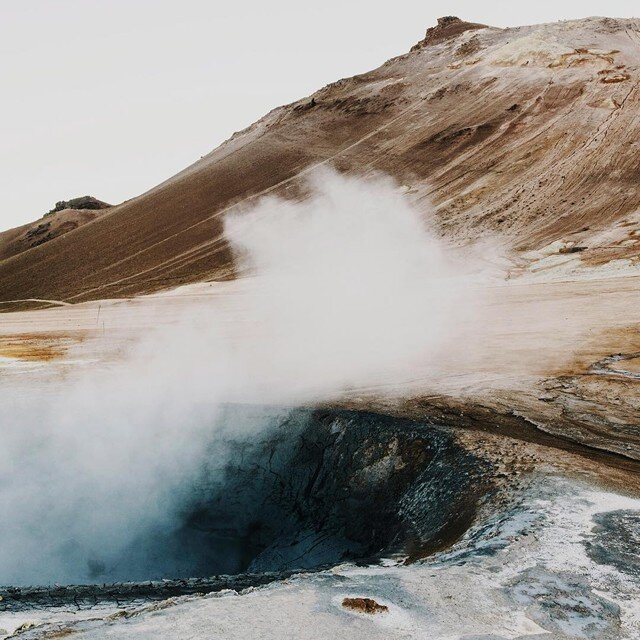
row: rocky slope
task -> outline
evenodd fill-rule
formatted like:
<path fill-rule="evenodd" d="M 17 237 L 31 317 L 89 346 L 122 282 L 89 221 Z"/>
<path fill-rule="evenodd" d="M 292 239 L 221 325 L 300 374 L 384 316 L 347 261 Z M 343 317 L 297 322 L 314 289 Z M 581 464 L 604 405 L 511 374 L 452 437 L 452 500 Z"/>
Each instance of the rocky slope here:
<path fill-rule="evenodd" d="M 137 294 L 188 282 L 234 277 L 233 259 L 221 235 L 222 214 L 237 204 L 271 191 L 295 197 L 299 177 L 313 167 L 326 162 L 353 173 L 387 172 L 412 191 L 417 201 L 434 200 L 443 234 L 460 242 L 487 233 L 499 235 L 520 256 L 523 267 L 572 260 L 574 264 L 604 264 L 615 260 L 636 261 L 640 233 L 638 178 L 640 21 L 597 18 L 538 26 L 498 29 L 447 18 L 440 21 L 415 48 L 369 73 L 333 83 L 299 102 L 277 109 L 181 173 L 142 196 L 115 207 L 92 224 L 0 262 L 0 301 L 35 298 L 77 301 Z"/>

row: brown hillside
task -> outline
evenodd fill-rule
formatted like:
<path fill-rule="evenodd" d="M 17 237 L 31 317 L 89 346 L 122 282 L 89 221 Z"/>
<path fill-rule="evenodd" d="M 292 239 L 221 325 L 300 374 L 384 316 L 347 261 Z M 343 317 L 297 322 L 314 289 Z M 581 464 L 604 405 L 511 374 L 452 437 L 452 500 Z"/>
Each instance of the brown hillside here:
<path fill-rule="evenodd" d="M 139 197 L 109 210 L 91 223 L 0 262 L 0 301 L 39 298 L 74 301 L 132 295 L 196 281 L 234 277 L 229 250 L 220 236 L 223 214 L 229 207 L 266 192 L 294 193 L 296 177 L 318 164 L 331 163 L 341 170 L 362 173 L 380 169 L 393 175 L 420 200 L 428 197 L 437 204 L 442 231 L 461 242 L 486 232 L 498 233 L 518 251 L 540 249 L 560 240 L 557 251 L 577 252 L 583 262 L 600 263 L 616 258 L 636 260 L 640 238 L 640 222 L 634 214 L 640 207 L 640 21 L 593 18 L 584 20 L 504 30 L 448 20 L 433 29 L 414 51 L 391 60 L 375 71 L 331 84 L 308 98 L 275 110 L 181 173 Z"/>

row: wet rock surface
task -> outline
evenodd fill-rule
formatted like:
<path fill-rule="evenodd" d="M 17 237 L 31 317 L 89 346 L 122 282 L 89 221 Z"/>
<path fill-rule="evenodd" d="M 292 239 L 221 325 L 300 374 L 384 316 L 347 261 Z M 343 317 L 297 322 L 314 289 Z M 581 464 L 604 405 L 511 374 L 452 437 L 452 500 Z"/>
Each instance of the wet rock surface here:
<path fill-rule="evenodd" d="M 592 532 L 594 537 L 585 543 L 586 550 L 590 558 L 600 564 L 610 565 L 640 581 L 640 512 L 629 510 L 618 510 L 596 514 L 593 519 L 596 524 Z"/>
<path fill-rule="evenodd" d="M 53 608 L 70 608 L 77 611 L 90 610 L 105 605 L 133 607 L 142 606 L 149 602 L 165 600 L 179 596 L 208 593 L 228 590 L 241 591 L 248 588 L 265 585 L 275 581 L 287 578 L 292 572 L 265 573 L 253 574 L 248 573 L 235 576 L 217 576 L 210 578 L 197 578 L 174 580 L 169 579 L 144 582 L 126 582 L 105 584 L 32 587 L 0 587 L 0 612 L 25 612 Z"/>
<path fill-rule="evenodd" d="M 249 445 L 243 442 L 234 458 L 245 462 L 227 469 L 224 492 L 213 501 L 202 504 L 195 518 L 199 527 L 215 532 L 219 522 L 230 522 L 229 511 L 233 512 L 233 528 L 253 551 L 244 568 L 250 571 L 305 569 L 332 564 L 348 559 L 374 560 L 381 553 L 405 553 L 408 546 L 414 554 L 425 554 L 458 538 L 475 514 L 476 503 L 489 488 L 489 482 L 483 480 L 489 469 L 488 465 L 459 447 L 449 433 L 435 427 L 369 413 L 317 411 L 293 413 L 284 432 L 278 428 L 263 442 Z"/>
<path fill-rule="evenodd" d="M 571 637 L 602 639 L 608 638 L 612 639 L 619 638 L 620 620 L 620 607 L 594 592 L 588 580 L 581 576 L 569 573 L 553 572 L 536 567 L 521 572 L 511 585 L 511 597 L 520 605 L 526 607 L 528 616 L 544 628 L 557 634 L 562 638 Z"/>

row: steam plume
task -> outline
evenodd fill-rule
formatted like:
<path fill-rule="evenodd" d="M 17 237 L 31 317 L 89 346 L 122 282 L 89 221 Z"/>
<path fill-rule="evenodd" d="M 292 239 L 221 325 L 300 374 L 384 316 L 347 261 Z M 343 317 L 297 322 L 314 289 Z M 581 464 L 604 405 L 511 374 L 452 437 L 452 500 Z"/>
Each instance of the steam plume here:
<path fill-rule="evenodd" d="M 245 430 L 248 438 L 262 424 L 232 426 L 219 419 L 221 406 L 228 401 L 283 403 L 329 401 L 351 389 L 403 381 L 411 377 L 418 363 L 428 369 L 445 349 L 463 348 L 468 335 L 463 329 L 474 316 L 485 292 L 486 268 L 477 251 L 449 248 L 431 227 L 430 211 L 418 211 L 389 178 L 359 179 L 324 171 L 314 173 L 302 203 L 270 198 L 226 219 L 226 233 L 244 277 L 237 287 L 238 295 L 223 310 L 215 303 L 188 306 L 181 321 L 145 336 L 117 365 L 106 370 L 93 369 L 82 382 L 46 385 L 36 391 L 6 384 L 0 394 L 0 511 L 3 526 L 0 547 L 0 584 L 76 582 L 123 578 L 123 555 L 136 543 L 178 526 L 184 506 L 191 498 L 203 463 L 216 455 L 219 469 L 224 466 L 230 430 Z"/>

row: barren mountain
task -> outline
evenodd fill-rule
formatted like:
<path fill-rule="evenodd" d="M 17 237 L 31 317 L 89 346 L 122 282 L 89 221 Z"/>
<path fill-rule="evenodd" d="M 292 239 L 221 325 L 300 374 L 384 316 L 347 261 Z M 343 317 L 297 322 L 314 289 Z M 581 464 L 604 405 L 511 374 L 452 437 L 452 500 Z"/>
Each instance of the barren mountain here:
<path fill-rule="evenodd" d="M 270 191 L 295 197 L 298 178 L 315 165 L 331 163 L 342 171 L 361 173 L 384 170 L 412 191 L 418 201 L 429 198 L 437 204 L 442 233 L 461 242 L 488 232 L 499 235 L 521 255 L 525 267 L 542 258 L 571 259 L 572 264 L 602 264 L 617 260 L 635 260 L 640 239 L 639 108 L 640 23 L 636 20 L 590 19 L 539 26 L 499 29 L 445 18 L 413 49 L 371 72 L 331 84 L 301 101 L 276 109 L 179 174 L 141 196 L 113 208 L 92 223 L 0 262 L 0 301 L 40 298 L 71 302 L 133 295 L 191 282 L 234 277 L 233 261 L 221 234 L 222 214 L 233 206 Z"/>

